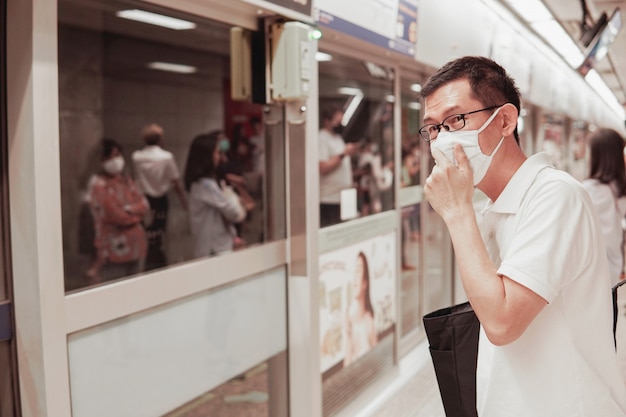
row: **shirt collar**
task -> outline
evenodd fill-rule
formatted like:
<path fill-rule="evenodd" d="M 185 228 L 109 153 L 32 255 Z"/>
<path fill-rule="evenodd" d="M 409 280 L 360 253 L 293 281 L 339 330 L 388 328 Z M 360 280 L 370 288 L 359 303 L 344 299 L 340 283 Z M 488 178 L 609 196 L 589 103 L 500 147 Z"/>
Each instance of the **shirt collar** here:
<path fill-rule="evenodd" d="M 515 213 L 517 212 L 526 193 L 534 181 L 539 172 L 547 167 L 553 167 L 545 151 L 529 156 L 525 161 L 511 178 L 502 192 L 495 202 L 488 200 L 486 205 L 484 211 L 489 210 L 492 212 L 505 213 Z"/>

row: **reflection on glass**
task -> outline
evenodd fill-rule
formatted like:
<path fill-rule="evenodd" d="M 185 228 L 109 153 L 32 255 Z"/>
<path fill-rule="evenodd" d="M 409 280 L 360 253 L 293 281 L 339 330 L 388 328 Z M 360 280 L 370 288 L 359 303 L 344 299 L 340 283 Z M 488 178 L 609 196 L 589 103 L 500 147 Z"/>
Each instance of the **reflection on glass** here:
<path fill-rule="evenodd" d="M 281 164 L 266 165 L 266 146 L 269 142 L 265 127 L 264 106 L 233 100 L 230 95 L 230 26 L 201 19 L 142 3 L 144 10 L 193 22 L 189 29 L 176 31 L 152 25 L 146 31 L 146 23 L 116 17 L 115 10 L 135 9 L 133 1 L 100 0 L 85 2 L 59 0 L 58 35 L 60 141 L 63 242 L 66 291 L 71 291 L 95 284 L 163 268 L 222 251 L 211 247 L 195 250 L 198 241 L 194 235 L 196 222 L 190 218 L 198 209 L 197 203 L 192 206 L 190 191 L 182 187 L 192 139 L 217 129 L 224 133 L 220 147 L 220 162 L 215 184 L 222 194 L 235 194 L 246 203 L 246 213 L 225 228 L 232 234 L 230 251 L 285 236 L 275 232 L 283 229 L 284 218 L 275 216 L 269 221 L 268 207 L 278 207 L 273 190 L 281 188 L 278 183 L 268 188 L 268 177 L 284 178 Z M 138 189 L 147 206 L 138 212 L 116 194 L 117 205 L 105 197 L 95 208 L 92 201 L 94 178 L 105 178 L 101 142 L 104 137 L 119 143 L 124 181 Z M 109 233 L 105 240 L 102 231 L 111 230 L 115 224 L 120 229 L 133 227 L 132 240 L 128 233 Z M 115 256 L 133 261 L 132 267 L 117 268 L 120 262 L 113 262 Z M 104 210 L 105 206 L 116 206 L 116 211 Z M 283 143 L 282 138 L 273 138 L 274 143 Z M 124 251 L 134 252 L 132 256 L 122 255 Z M 180 71 L 181 65 L 194 70 Z M 266 172 L 265 166 L 272 166 L 271 172 Z M 170 65 L 155 65 L 156 61 Z"/>
<path fill-rule="evenodd" d="M 401 241 L 401 264 L 402 268 L 400 305 L 401 319 L 401 335 L 405 336 L 420 327 L 422 311 L 422 276 L 421 259 L 423 255 L 421 216 L 423 196 L 422 182 L 422 146 L 428 146 L 419 135 L 419 129 L 421 125 L 419 94 L 422 86 L 415 80 L 403 79 L 401 81 L 401 156 L 399 201 L 402 207 L 400 219 Z"/>
<path fill-rule="evenodd" d="M 420 231 L 420 220 L 421 202 L 414 205 L 403 207 L 401 213 L 401 222 L 402 252 L 401 256 L 402 264 L 400 308 L 402 317 L 401 324 L 401 335 L 403 336 L 420 325 L 421 321 L 421 316 L 420 312 L 421 304 L 420 275 L 421 271 L 420 266 L 421 238 Z"/>
<path fill-rule="evenodd" d="M 422 231 L 424 240 L 424 269 L 425 273 L 424 280 L 424 312 L 427 313 L 451 305 L 453 298 L 453 256 L 452 247 L 445 223 L 428 202 L 424 202 L 425 206 L 421 214 L 425 217 L 422 223 L 424 230 Z M 435 164 L 433 158 L 429 155 L 428 162 L 428 172 L 431 172 Z"/>
<path fill-rule="evenodd" d="M 225 417 L 269 417 L 280 414 L 276 413 L 276 399 L 271 399 L 271 361 L 262 363 L 231 379 L 223 384 L 169 413 L 162 417 L 194 417 L 198 416 Z M 286 404 L 280 404 L 277 408 L 286 409 Z M 275 410 L 273 415 L 270 410 Z"/>
<path fill-rule="evenodd" d="M 164 131 L 162 127 L 153 123 L 145 126 L 141 132 L 141 138 L 144 143 L 143 147 L 132 153 L 132 160 L 136 173 L 137 182 L 145 197 L 150 207 L 149 218 L 145 223 L 148 245 L 144 271 L 147 271 L 167 266 L 167 256 L 164 245 L 167 234 L 167 223 L 169 211 L 169 193 L 171 189 L 175 190 L 183 209 L 188 210 L 187 197 L 182 187 L 179 170 L 173 154 L 163 148 L 164 142 Z"/>
<path fill-rule="evenodd" d="M 354 59 L 334 55 L 332 61 L 320 62 L 320 128 L 318 137 L 320 182 L 320 225 L 324 227 L 348 220 L 392 209 L 394 204 L 393 185 L 394 138 L 393 121 L 393 83 L 394 75 L 391 70 L 376 65 L 377 71 L 371 73 L 365 63 Z"/>
<path fill-rule="evenodd" d="M 247 191 L 245 181 L 235 160 L 229 160 L 227 155 L 230 145 L 223 131 L 216 130 L 209 133 L 196 136 L 190 145 L 184 180 L 186 189 L 189 193 L 189 211 L 191 232 L 193 237 L 193 256 L 198 257 L 207 256 L 229 251 L 243 244 L 240 224 L 254 207 L 255 203 Z"/>
<path fill-rule="evenodd" d="M 99 162 L 97 172 L 90 178 L 87 195 L 92 224 L 87 226 L 94 229 L 94 255 L 86 274 L 92 284 L 138 273 L 141 265 L 145 261 L 147 246 L 146 234 L 142 222 L 149 208 L 148 201 L 141 193 L 133 180 L 125 170 L 125 161 L 120 144 L 110 138 L 104 138 L 98 146 Z"/>

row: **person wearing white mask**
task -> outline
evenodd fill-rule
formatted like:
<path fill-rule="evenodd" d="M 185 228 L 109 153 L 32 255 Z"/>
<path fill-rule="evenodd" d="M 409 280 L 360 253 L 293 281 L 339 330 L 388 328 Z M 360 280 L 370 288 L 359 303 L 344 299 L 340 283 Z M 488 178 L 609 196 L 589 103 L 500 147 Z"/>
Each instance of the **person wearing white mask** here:
<path fill-rule="evenodd" d="M 125 164 L 121 146 L 115 141 L 105 137 L 100 144 L 100 152 L 101 158 L 100 169 L 90 189 L 89 201 L 92 214 L 94 220 L 96 257 L 86 274 L 92 284 L 105 280 L 120 278 L 140 272 L 141 265 L 146 255 L 147 245 L 145 232 L 142 225 L 143 218 L 149 208 L 148 203 L 130 176 L 124 172 Z"/>
<path fill-rule="evenodd" d="M 544 152 L 526 157 L 519 146 L 517 122 L 521 105 L 519 92 L 513 80 L 499 64 L 487 58 L 468 56 L 449 62 L 436 72 L 423 87 L 425 125 L 420 130 L 421 136 L 431 144 L 431 153 L 436 163 L 425 183 L 424 196 L 447 225 L 453 245 L 459 272 L 465 293 L 481 324 L 476 375 L 476 404 L 479 417 L 523 416 L 544 417 L 562 416 L 575 417 L 594 416 L 613 417 L 626 415 L 626 387 L 619 370 L 612 332 L 612 307 L 609 269 L 599 222 L 592 201 L 581 183 L 565 172 L 554 169 Z M 475 187 L 489 197 L 483 210 L 475 214 L 473 203 Z"/>

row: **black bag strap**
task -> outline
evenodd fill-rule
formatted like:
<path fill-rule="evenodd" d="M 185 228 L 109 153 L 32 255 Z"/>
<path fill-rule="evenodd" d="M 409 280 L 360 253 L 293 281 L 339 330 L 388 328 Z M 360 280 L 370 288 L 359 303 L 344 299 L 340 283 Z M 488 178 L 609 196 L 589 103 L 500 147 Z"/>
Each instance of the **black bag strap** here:
<path fill-rule="evenodd" d="M 613 325 L 614 341 L 615 347 L 617 347 L 616 338 L 616 331 L 618 314 L 617 297 L 617 291 L 622 285 L 626 284 L 626 280 L 622 280 L 612 288 L 612 292 L 613 312 Z"/>

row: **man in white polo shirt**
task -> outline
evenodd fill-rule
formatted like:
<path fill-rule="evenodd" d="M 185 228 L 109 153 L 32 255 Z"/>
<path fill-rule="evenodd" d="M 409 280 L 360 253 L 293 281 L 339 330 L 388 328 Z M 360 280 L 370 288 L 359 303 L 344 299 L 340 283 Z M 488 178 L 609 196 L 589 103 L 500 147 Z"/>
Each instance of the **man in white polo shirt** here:
<path fill-rule="evenodd" d="M 323 227 L 341 222 L 340 209 L 340 191 L 354 187 L 351 158 L 358 150 L 358 145 L 354 143 L 345 143 L 342 137 L 337 131 L 341 126 L 343 111 L 338 107 L 331 106 L 322 110 L 321 115 L 321 127 L 318 138 L 319 152 L 320 194 L 320 226 Z"/>
<path fill-rule="evenodd" d="M 151 213 L 151 223 L 145 228 L 148 240 L 148 250 L 145 267 L 145 271 L 166 266 L 167 262 L 164 245 L 164 240 L 167 227 L 167 219 L 169 208 L 168 192 L 173 186 L 180 199 L 183 208 L 187 210 L 187 199 L 181 184 L 179 171 L 172 153 L 163 149 L 162 145 L 164 133 L 162 128 L 156 124 L 148 124 L 141 130 L 141 138 L 145 145 L 142 149 L 133 152 L 132 157 L 136 173 L 137 184 L 149 201 Z"/>
<path fill-rule="evenodd" d="M 481 324 L 476 380 L 478 417 L 622 417 L 626 415 L 626 387 L 619 370 L 612 332 L 612 307 L 610 275 L 600 227 L 593 205 L 583 186 L 568 174 L 553 168 L 544 152 L 526 158 L 519 146 L 517 123 L 520 107 L 519 91 L 504 69 L 490 59 L 479 57 L 463 57 L 449 63 L 437 71 L 423 87 L 424 123 L 419 133 L 430 145 L 436 164 L 425 184 L 425 196 L 447 225 L 454 247 L 456 259 L 465 293 Z M 486 207 L 476 216 L 472 202 L 475 186 L 489 198 Z"/>

